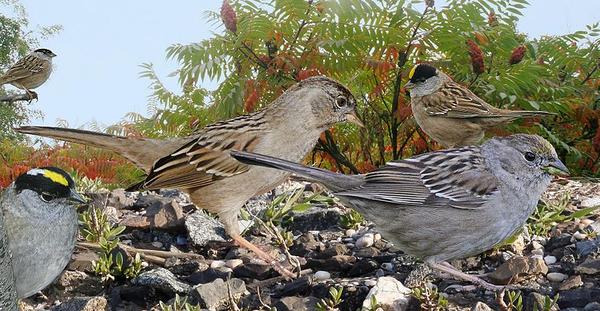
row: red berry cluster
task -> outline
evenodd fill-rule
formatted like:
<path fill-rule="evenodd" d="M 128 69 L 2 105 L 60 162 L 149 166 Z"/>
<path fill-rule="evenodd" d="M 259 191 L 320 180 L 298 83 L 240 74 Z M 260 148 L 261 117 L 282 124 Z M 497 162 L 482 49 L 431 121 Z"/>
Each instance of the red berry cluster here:
<path fill-rule="evenodd" d="M 222 4 L 220 12 L 221 16 L 221 18 L 224 24 L 226 29 L 234 33 L 236 33 L 237 29 L 237 17 L 235 12 L 230 4 L 228 0 L 224 0 Z"/>
<path fill-rule="evenodd" d="M 471 59 L 472 68 L 474 73 L 479 74 L 483 73 L 485 69 L 484 61 L 483 57 L 483 53 L 480 48 L 474 41 L 469 39 L 466 43 L 468 47 L 468 51 Z"/>
<path fill-rule="evenodd" d="M 524 45 L 520 45 L 513 50 L 510 57 L 509 62 L 510 65 L 514 65 L 520 63 L 522 60 L 524 56 L 526 51 L 526 47 Z"/>

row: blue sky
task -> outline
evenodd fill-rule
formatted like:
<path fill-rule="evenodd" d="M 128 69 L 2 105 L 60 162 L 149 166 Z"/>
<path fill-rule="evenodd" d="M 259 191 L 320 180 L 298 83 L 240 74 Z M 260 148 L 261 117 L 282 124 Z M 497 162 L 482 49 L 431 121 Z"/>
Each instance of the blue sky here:
<path fill-rule="evenodd" d="M 71 127 L 79 127 L 94 120 L 103 126 L 119 122 L 125 114 L 132 111 L 146 114 L 147 97 L 150 93 L 147 80 L 138 78 L 141 63 L 151 62 L 168 87 L 177 90 L 176 78 L 166 76 L 177 68 L 177 63 L 165 59 L 165 50 L 170 44 L 197 42 L 210 36 L 212 31 L 218 31 L 222 29 L 212 29 L 203 17 L 205 10 L 219 10 L 221 0 L 178 0 L 164 1 L 120 0 L 91 1 L 53 0 L 49 1 L 31 0 L 21 0 L 28 13 L 31 26 L 61 24 L 64 30 L 53 37 L 41 42 L 41 46 L 50 48 L 58 55 L 55 59 L 55 71 L 49 81 L 38 89 L 40 100 L 32 106 L 45 114 L 44 120 L 32 120 L 33 124 L 55 125 L 58 119 L 65 119 Z M 519 24 L 519 30 L 535 37 L 545 34 L 562 34 L 581 29 L 587 24 L 600 21 L 600 0 L 528 0 L 531 4 Z M 436 6 L 443 5 L 443 1 L 437 0 Z"/>

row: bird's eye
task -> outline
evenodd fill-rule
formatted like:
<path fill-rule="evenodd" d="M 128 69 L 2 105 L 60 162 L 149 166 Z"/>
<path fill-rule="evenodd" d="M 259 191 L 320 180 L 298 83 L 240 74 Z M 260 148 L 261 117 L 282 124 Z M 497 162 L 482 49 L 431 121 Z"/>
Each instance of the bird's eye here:
<path fill-rule="evenodd" d="M 54 199 L 54 196 L 50 194 L 46 193 L 42 193 L 40 196 L 41 200 L 47 203 Z"/>
<path fill-rule="evenodd" d="M 345 98 L 346 97 L 340 96 L 336 98 L 336 105 L 339 109 L 339 107 L 343 107 L 347 105 L 347 99 Z"/>
<path fill-rule="evenodd" d="M 530 161 L 530 162 L 535 160 L 536 158 L 535 154 L 531 152 L 527 152 L 524 154 L 524 158 L 528 161 Z"/>

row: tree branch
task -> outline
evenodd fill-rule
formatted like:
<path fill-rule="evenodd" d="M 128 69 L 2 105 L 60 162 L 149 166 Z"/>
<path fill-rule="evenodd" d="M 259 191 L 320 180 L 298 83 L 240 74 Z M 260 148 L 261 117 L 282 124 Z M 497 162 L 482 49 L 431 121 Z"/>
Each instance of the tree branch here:
<path fill-rule="evenodd" d="M 0 96 L 0 103 L 4 103 L 11 104 L 14 102 L 19 101 L 32 101 L 33 99 L 37 99 L 37 94 L 33 92 L 32 91 L 31 95 L 27 93 L 19 94 L 14 94 L 10 95 Z"/>
<path fill-rule="evenodd" d="M 400 94 L 401 83 L 402 75 L 402 69 L 408 60 L 408 56 L 413 46 L 413 42 L 416 38 L 416 36 L 422 22 L 430 7 L 426 6 L 418 22 L 417 22 L 410 38 L 407 46 L 403 53 L 399 56 L 397 64 L 397 71 L 396 79 L 394 85 L 394 90 L 392 104 L 392 113 L 391 142 L 393 159 L 395 160 L 398 159 L 399 155 L 397 147 L 398 147 L 397 137 L 398 135 L 398 123 L 396 117 L 396 113 L 398 109 Z"/>

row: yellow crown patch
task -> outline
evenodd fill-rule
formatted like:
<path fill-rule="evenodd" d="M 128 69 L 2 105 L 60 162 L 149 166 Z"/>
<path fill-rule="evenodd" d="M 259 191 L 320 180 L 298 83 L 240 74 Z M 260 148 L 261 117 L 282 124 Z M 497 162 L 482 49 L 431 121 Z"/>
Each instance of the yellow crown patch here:
<path fill-rule="evenodd" d="M 64 186 L 68 186 L 69 185 L 67 179 L 62 175 L 53 171 L 49 170 L 44 170 L 43 175 L 44 176 L 52 180 L 53 182 L 58 183 Z"/>
<path fill-rule="evenodd" d="M 408 78 L 409 80 L 413 78 L 411 77 L 413 77 L 417 67 L 418 67 L 418 63 L 417 65 L 413 66 L 409 73 Z"/>

